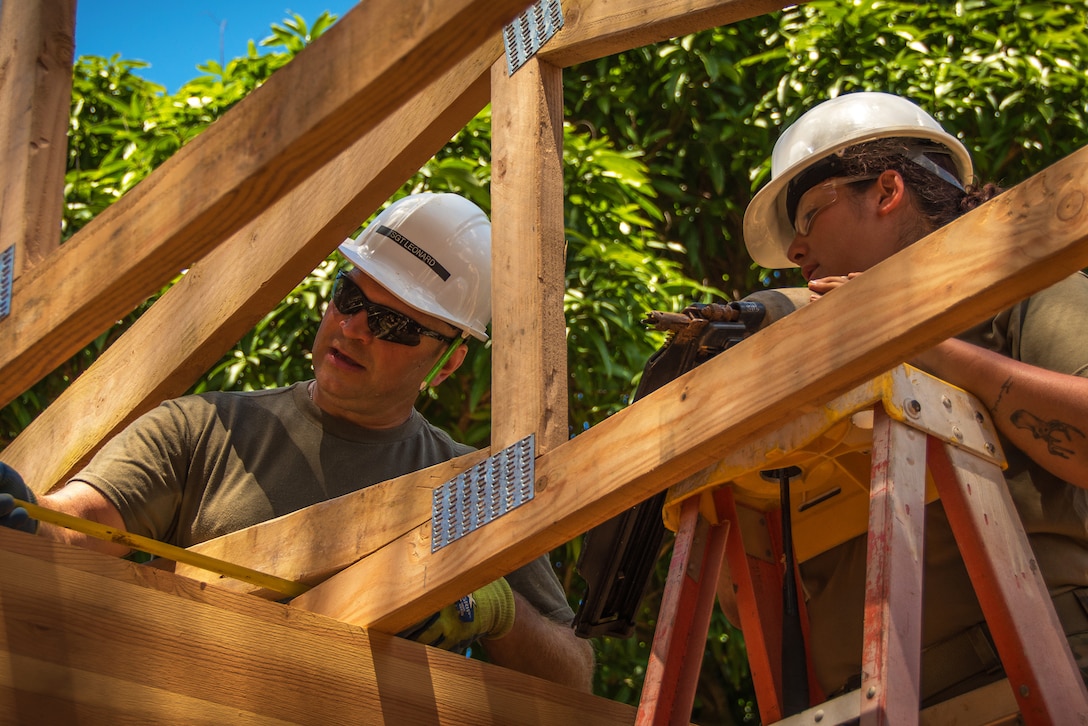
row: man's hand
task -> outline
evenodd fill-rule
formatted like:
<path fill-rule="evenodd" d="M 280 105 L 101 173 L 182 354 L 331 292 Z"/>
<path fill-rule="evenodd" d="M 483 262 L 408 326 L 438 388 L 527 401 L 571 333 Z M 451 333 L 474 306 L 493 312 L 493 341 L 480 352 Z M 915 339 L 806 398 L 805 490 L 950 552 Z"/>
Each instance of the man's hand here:
<path fill-rule="evenodd" d="M 28 488 L 20 475 L 13 469 L 0 461 L 0 525 L 30 533 L 35 534 L 38 527 L 38 521 L 30 518 L 25 508 L 15 506 L 14 499 L 18 499 L 36 504 L 36 499 L 32 491 Z"/>
<path fill-rule="evenodd" d="M 495 581 L 447 606 L 414 627 L 401 632 L 398 636 L 450 651 L 461 652 L 479 639 L 496 639 L 505 636 L 513 626 L 515 615 L 513 592 L 504 577 Z"/>

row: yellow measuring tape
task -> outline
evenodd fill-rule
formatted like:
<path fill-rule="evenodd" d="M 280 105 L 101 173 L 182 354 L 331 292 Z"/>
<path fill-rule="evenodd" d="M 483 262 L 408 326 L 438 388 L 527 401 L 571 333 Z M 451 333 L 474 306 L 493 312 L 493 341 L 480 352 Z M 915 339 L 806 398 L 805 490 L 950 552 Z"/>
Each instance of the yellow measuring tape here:
<path fill-rule="evenodd" d="M 293 597 L 300 595 L 311 589 L 307 585 L 264 573 L 232 563 L 117 529 L 92 521 L 15 499 L 14 505 L 25 508 L 31 518 L 70 529 L 95 538 L 128 546 L 136 550 L 193 566 Z"/>

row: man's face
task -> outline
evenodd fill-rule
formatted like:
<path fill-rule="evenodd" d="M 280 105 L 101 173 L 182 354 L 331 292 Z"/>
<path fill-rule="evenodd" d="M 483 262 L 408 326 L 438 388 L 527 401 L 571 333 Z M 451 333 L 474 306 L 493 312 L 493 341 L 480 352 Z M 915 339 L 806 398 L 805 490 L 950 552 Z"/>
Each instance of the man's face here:
<path fill-rule="evenodd" d="M 398 425 L 406 420 L 416 399 L 423 379 L 446 348 L 446 344 L 432 337 L 422 336 L 415 347 L 376 338 L 370 328 L 365 310 L 345 315 L 330 301 L 321 322 L 313 345 L 313 364 L 318 384 L 314 398 L 321 408 L 331 414 L 371 428 L 384 428 Z M 441 320 L 421 313 L 407 306 L 359 269 L 352 269 L 347 275 L 370 301 L 406 315 L 423 326 L 453 338 L 456 334 L 454 328 Z"/>

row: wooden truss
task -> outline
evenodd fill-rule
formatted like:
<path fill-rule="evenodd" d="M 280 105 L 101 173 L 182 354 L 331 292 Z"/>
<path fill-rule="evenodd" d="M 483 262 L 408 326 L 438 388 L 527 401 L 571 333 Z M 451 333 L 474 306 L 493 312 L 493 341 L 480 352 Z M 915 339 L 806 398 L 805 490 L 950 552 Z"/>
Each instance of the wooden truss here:
<path fill-rule="evenodd" d="M 536 499 L 476 532 L 430 554 L 430 489 L 475 463 L 482 454 L 455 460 L 200 546 L 201 551 L 272 573 L 320 583 L 287 606 L 267 601 L 203 572 L 168 574 L 0 530 L 4 662 L 0 685 L 15 714 L 91 714 L 108 721 L 178 712 L 180 720 L 532 723 L 631 723 L 634 709 L 386 636 L 455 598 L 546 553 L 757 438 L 797 411 L 812 410 L 926 348 L 1088 264 L 1088 151 L 1081 150 L 876 267 L 819 306 L 804 308 L 577 437 L 567 440 L 561 73 L 569 65 L 783 8 L 782 0 L 563 0 L 565 27 L 513 76 L 507 74 L 500 29 L 530 4 L 523 0 L 365 0 L 272 78 L 62 246 L 53 240 L 59 227 L 75 0 L 3 3 L 0 44 L 5 73 L 0 74 L 0 139 L 4 139 L 0 250 L 15 246 L 18 256 L 9 316 L 0 323 L 0 404 L 7 404 L 187 267 L 188 272 L 2 454 L 40 492 L 62 481 L 121 427 L 166 397 L 179 395 L 489 101 L 493 107 L 493 449 L 536 434 Z M 282 548 L 299 530 L 308 533 L 302 547 Z M 381 517 L 347 517 L 350 511 L 383 512 Z"/>

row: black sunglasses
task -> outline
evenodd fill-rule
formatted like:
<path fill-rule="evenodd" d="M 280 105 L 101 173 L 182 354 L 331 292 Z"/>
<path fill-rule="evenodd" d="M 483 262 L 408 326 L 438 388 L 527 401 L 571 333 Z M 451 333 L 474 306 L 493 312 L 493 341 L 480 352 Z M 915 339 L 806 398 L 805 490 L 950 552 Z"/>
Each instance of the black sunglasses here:
<path fill-rule="evenodd" d="M 382 305 L 371 302 L 346 272 L 342 271 L 337 274 L 331 301 L 342 315 L 352 315 L 362 310 L 366 312 L 369 329 L 375 338 L 403 345 L 416 346 L 420 344 L 420 336 L 427 336 L 448 344 L 456 339 L 425 327 L 404 314 Z"/>

